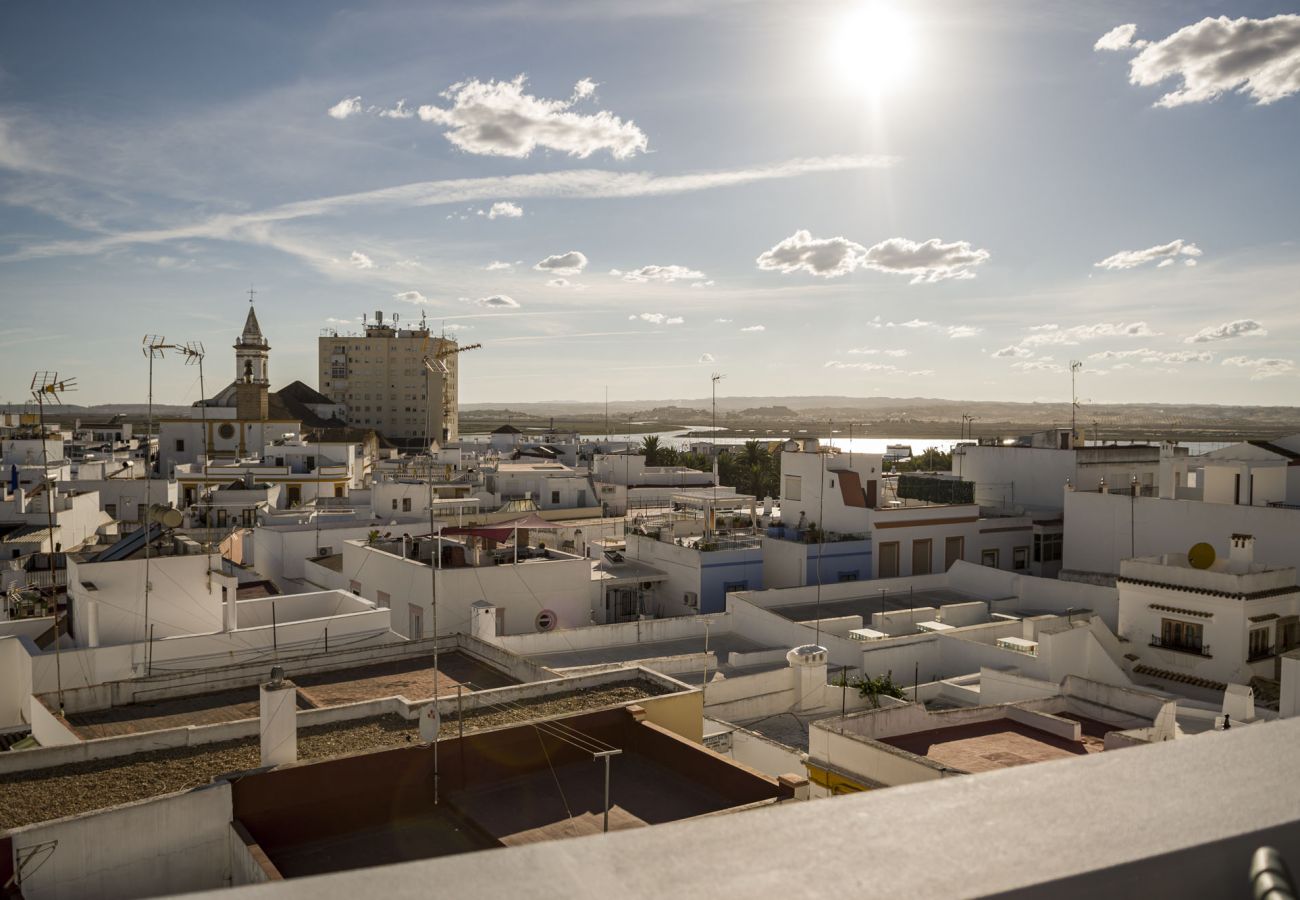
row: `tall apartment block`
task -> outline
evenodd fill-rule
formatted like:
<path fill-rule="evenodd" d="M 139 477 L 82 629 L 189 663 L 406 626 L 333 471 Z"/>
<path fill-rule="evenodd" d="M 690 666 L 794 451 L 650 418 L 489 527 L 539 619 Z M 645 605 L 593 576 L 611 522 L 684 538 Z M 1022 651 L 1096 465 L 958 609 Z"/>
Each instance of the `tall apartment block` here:
<path fill-rule="evenodd" d="M 382 311 L 376 311 L 373 323 L 363 321 L 364 335 L 327 332 L 318 338 L 319 392 L 347 408 L 346 421 L 353 427 L 371 428 L 401 446 L 423 446 L 426 434 L 441 444 L 458 441 L 458 384 L 457 343 L 452 339 L 432 334 L 423 322 L 417 327 L 399 327 L 399 316 L 385 323 Z M 423 364 L 426 357 L 432 362 L 434 370 L 431 374 Z M 427 403 L 427 392 L 432 392 L 433 402 Z M 432 413 L 426 422 L 426 408 Z"/>

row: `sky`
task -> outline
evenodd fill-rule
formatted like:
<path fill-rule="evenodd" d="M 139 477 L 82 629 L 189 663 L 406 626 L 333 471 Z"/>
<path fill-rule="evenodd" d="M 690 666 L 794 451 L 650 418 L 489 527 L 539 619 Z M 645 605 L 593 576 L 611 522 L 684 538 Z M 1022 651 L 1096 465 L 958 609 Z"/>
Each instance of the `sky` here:
<path fill-rule="evenodd" d="M 1249 3 L 887 2 L 697 0 L 338 4 L 314 2 L 9 4 L 0 37 L 0 310 L 0 400 L 22 401 L 36 369 L 78 378 L 77 403 L 143 402 L 148 387 L 143 335 L 205 344 L 208 394 L 229 382 L 251 288 L 270 353 L 272 386 L 316 381 L 317 339 L 325 330 L 354 331 L 377 310 L 484 346 L 460 356 L 462 403 L 703 397 L 721 372 L 720 394 L 888 396 L 1059 402 L 1069 399 L 1072 360 L 1081 401 L 1294 405 L 1300 383 L 1300 17 L 1294 7 Z M 174 356 L 155 363 L 155 401 L 187 404 L 200 398 L 197 371 Z"/>

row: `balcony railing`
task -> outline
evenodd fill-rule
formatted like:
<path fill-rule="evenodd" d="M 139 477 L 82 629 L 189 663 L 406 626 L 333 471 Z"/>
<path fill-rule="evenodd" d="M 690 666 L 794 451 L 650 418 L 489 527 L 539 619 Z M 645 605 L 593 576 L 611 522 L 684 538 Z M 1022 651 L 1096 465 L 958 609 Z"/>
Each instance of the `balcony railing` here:
<path fill-rule="evenodd" d="M 1247 661 L 1252 662 L 1273 657 L 1275 654 L 1275 649 L 1271 646 L 1249 651 Z"/>
<path fill-rule="evenodd" d="M 1196 645 L 1181 643 L 1167 642 L 1157 635 L 1152 635 L 1149 643 L 1151 647 L 1194 655 L 1206 658 L 1212 658 L 1209 644 Z"/>

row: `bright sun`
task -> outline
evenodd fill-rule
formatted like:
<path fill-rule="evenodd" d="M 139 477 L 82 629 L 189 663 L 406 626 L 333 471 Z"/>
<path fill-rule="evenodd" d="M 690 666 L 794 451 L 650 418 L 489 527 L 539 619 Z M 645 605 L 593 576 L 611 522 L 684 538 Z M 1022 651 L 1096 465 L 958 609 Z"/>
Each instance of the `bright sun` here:
<path fill-rule="evenodd" d="M 888 3 L 873 2 L 854 11 L 838 24 L 831 50 L 833 62 L 842 75 L 850 80 L 855 88 L 874 92 L 896 86 L 905 80 L 910 71 L 914 53 L 914 31 L 912 21 Z"/>

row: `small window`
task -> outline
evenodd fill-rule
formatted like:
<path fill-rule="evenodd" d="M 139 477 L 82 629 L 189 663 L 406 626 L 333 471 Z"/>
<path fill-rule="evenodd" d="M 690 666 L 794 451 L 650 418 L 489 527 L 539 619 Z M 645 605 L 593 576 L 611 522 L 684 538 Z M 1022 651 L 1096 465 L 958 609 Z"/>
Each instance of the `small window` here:
<path fill-rule="evenodd" d="M 999 551 L 996 549 L 987 549 L 982 551 L 981 556 L 981 565 L 988 567 L 997 568 L 999 565 Z"/>
<path fill-rule="evenodd" d="M 117 519 L 117 505 L 114 503 L 108 503 L 104 505 L 104 512 L 112 518 Z"/>
<path fill-rule="evenodd" d="M 377 591 L 377 603 L 380 608 L 390 608 L 391 604 L 391 598 L 389 593 L 384 591 Z"/>
<path fill-rule="evenodd" d="M 1028 547 L 1017 547 L 1013 549 L 1013 570 L 1024 570 L 1027 568 L 1029 549 Z"/>
<path fill-rule="evenodd" d="M 547 632 L 554 629 L 558 621 L 556 614 L 552 611 L 548 609 L 542 609 L 535 618 L 535 627 L 538 632 Z"/>
<path fill-rule="evenodd" d="M 789 501 L 797 501 L 801 500 L 801 476 L 791 475 L 785 476 L 785 487 L 783 499 Z"/>
<path fill-rule="evenodd" d="M 558 505 L 560 502 L 560 491 L 551 491 L 551 503 Z"/>
<path fill-rule="evenodd" d="M 748 581 L 744 581 L 728 582 L 724 584 L 724 593 L 729 593 L 748 590 Z"/>
<path fill-rule="evenodd" d="M 360 595 L 362 588 L 361 582 L 354 580 L 349 580 L 349 591 L 355 594 Z"/>
<path fill-rule="evenodd" d="M 412 500 L 408 497 L 402 499 L 402 511 L 406 512 L 410 512 L 412 509 Z"/>
<path fill-rule="evenodd" d="M 398 510 L 398 499 L 394 497 L 391 501 L 391 506 L 392 510 Z"/>
<path fill-rule="evenodd" d="M 838 573 L 837 579 L 839 583 L 854 582 L 859 581 L 859 572 L 855 570 L 851 570 L 849 571 L 842 571 Z"/>
<path fill-rule="evenodd" d="M 184 452 L 185 448 L 185 443 L 183 439 L 175 439 L 175 452 Z"/>
<path fill-rule="evenodd" d="M 220 438 L 227 441 L 233 439 L 235 435 L 235 427 L 230 423 L 223 423 L 218 426 L 217 433 Z"/>

